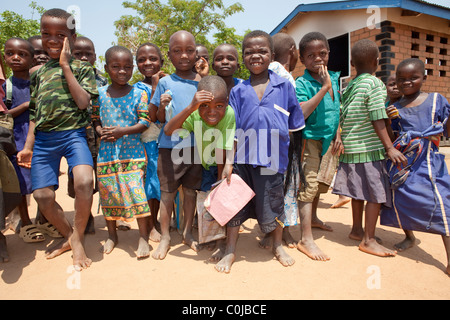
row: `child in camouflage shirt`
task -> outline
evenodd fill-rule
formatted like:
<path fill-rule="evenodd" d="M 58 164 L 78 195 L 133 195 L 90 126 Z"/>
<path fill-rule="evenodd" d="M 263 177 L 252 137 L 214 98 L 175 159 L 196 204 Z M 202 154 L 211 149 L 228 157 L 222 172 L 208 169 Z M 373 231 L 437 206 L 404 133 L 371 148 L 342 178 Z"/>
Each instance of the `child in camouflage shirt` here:
<path fill-rule="evenodd" d="M 75 28 L 72 24 L 74 20 L 70 14 L 60 9 L 52 9 L 45 12 L 41 19 L 42 45 L 52 59 L 36 72 L 31 79 L 30 126 L 25 147 L 18 155 L 19 164 L 31 167 L 31 177 L 33 194 L 41 211 L 51 224 L 55 226 L 64 237 L 62 242 L 49 249 L 46 253 L 47 259 L 51 259 L 69 250 L 73 250 L 73 266 L 79 270 L 89 267 L 92 261 L 87 257 L 84 248 L 84 233 L 91 209 L 93 197 L 93 162 L 86 138 L 86 128 L 90 122 L 88 110 L 91 100 L 98 96 L 94 70 L 89 63 L 73 59 L 70 53 L 76 38 Z M 61 157 L 66 157 L 69 167 L 69 174 L 73 175 L 75 192 L 75 208 L 74 229 L 64 216 L 63 210 L 55 200 L 55 192 L 58 188 L 58 180 Z"/>

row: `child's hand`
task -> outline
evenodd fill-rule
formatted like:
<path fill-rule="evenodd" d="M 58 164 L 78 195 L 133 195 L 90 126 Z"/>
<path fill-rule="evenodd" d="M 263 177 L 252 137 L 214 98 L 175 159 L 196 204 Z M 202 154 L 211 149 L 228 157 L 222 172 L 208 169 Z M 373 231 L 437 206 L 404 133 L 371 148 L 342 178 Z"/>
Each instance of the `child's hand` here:
<path fill-rule="evenodd" d="M 66 65 L 66 66 L 69 65 L 70 60 L 72 56 L 71 52 L 70 45 L 68 38 L 66 37 L 64 40 L 63 46 L 60 57 L 60 64 L 61 66 Z"/>
<path fill-rule="evenodd" d="M 325 86 L 329 89 L 333 88 L 332 87 L 332 84 L 330 76 L 328 72 L 327 66 L 321 65 L 319 72 L 319 82 L 323 85 L 321 86 Z"/>
<path fill-rule="evenodd" d="M 166 93 L 165 93 L 161 95 L 160 100 L 160 108 L 164 108 L 168 106 L 172 100 L 172 96 L 170 94 Z"/>
<path fill-rule="evenodd" d="M 204 90 L 196 93 L 191 104 L 194 110 L 197 110 L 201 104 L 211 102 L 214 98 L 213 94 L 207 91 L 205 91 Z"/>
<path fill-rule="evenodd" d="M 407 166 L 408 163 L 406 157 L 399 151 L 396 148 L 392 147 L 386 151 L 386 153 L 388 157 L 393 163 L 395 165 L 403 165 L 404 167 Z"/>
<path fill-rule="evenodd" d="M 196 63 L 195 65 L 195 69 L 196 71 L 202 78 L 208 76 L 209 74 L 209 65 L 205 58 L 201 57 Z"/>
<path fill-rule="evenodd" d="M 121 138 L 125 135 L 125 131 L 124 128 L 120 127 L 106 127 L 102 129 L 102 134 L 101 139 L 108 142 L 114 142 Z"/>
<path fill-rule="evenodd" d="M 337 136 L 333 145 L 332 151 L 332 155 L 337 155 L 338 157 L 343 154 L 344 154 L 344 146 L 341 137 L 339 136 L 338 138 Z"/>
<path fill-rule="evenodd" d="M 152 76 L 151 80 L 152 84 L 152 87 L 155 88 L 156 88 L 158 84 L 160 79 L 166 76 L 166 74 L 162 71 L 160 71 L 158 72 Z"/>
<path fill-rule="evenodd" d="M 393 105 L 389 106 L 386 110 L 387 114 L 391 120 L 394 119 L 399 118 L 399 113 L 397 108 Z"/>
<path fill-rule="evenodd" d="M 24 149 L 18 153 L 17 156 L 17 162 L 19 166 L 30 169 L 31 167 L 31 163 L 33 152 L 33 151 L 28 149 Z"/>
<path fill-rule="evenodd" d="M 222 179 L 226 179 L 228 185 L 230 185 L 231 181 L 231 177 L 233 172 L 233 165 L 231 164 L 225 164 L 222 173 Z"/>

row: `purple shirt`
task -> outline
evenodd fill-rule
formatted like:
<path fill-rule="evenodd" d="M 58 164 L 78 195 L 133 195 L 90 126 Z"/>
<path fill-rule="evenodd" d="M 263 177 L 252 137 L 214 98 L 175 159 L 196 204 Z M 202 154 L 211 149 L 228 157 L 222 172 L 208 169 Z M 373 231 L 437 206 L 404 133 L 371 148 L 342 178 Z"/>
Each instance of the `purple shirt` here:
<path fill-rule="evenodd" d="M 303 114 L 300 105 L 297 100 L 295 90 L 289 81 L 280 77 L 269 70 L 269 82 L 261 102 L 251 84 L 250 79 L 234 87 L 230 94 L 230 104 L 235 111 L 236 119 L 236 134 L 237 142 L 236 163 L 265 167 L 273 171 L 284 174 L 286 172 L 289 160 L 288 153 L 290 140 L 289 133 L 303 129 L 305 125 Z"/>

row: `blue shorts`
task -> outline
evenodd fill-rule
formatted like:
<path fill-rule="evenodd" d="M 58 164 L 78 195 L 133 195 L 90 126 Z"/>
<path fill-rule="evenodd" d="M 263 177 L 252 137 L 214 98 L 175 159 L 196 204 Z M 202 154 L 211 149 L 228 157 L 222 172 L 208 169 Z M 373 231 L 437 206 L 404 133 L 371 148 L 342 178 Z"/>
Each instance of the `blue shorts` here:
<path fill-rule="evenodd" d="M 45 132 L 37 131 L 36 134 L 31 167 L 31 179 L 33 191 L 53 186 L 56 191 L 59 187 L 59 177 L 61 158 L 65 157 L 69 167 L 69 175 L 72 175 L 73 168 L 80 165 L 88 165 L 93 167 L 93 162 L 92 155 L 88 146 L 85 127 L 80 129 L 56 132 Z"/>
<path fill-rule="evenodd" d="M 275 230 L 279 225 L 283 226 L 282 221 L 286 220 L 284 209 L 284 175 L 276 172 L 269 175 L 261 173 L 261 170 L 267 168 L 255 167 L 253 165 L 241 164 L 237 164 L 234 168 L 235 173 L 241 177 L 256 194 L 254 198 L 234 217 L 227 224 L 228 227 L 234 227 L 239 226 L 249 218 L 256 218 L 261 230 L 265 235 Z"/>
<path fill-rule="evenodd" d="M 202 168 L 202 184 L 200 190 L 200 191 L 204 192 L 208 192 L 212 190 L 212 185 L 216 183 L 218 180 L 218 167 L 216 166 L 211 166 L 208 170 L 203 167 Z"/>

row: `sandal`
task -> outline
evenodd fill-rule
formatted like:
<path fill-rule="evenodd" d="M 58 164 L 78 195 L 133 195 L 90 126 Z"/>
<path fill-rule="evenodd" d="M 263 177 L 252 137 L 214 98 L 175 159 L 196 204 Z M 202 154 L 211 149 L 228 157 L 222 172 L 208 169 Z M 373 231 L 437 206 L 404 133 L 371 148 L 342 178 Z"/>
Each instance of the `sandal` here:
<path fill-rule="evenodd" d="M 37 223 L 36 226 L 40 231 L 54 238 L 63 238 L 63 237 L 60 232 L 56 229 L 57 228 L 48 222 L 47 222 L 43 224 Z"/>
<path fill-rule="evenodd" d="M 19 236 L 22 238 L 24 242 L 29 243 L 35 243 L 45 241 L 45 237 L 44 237 L 43 233 L 40 232 L 39 228 L 35 225 L 31 224 L 20 228 L 20 231 Z"/>

